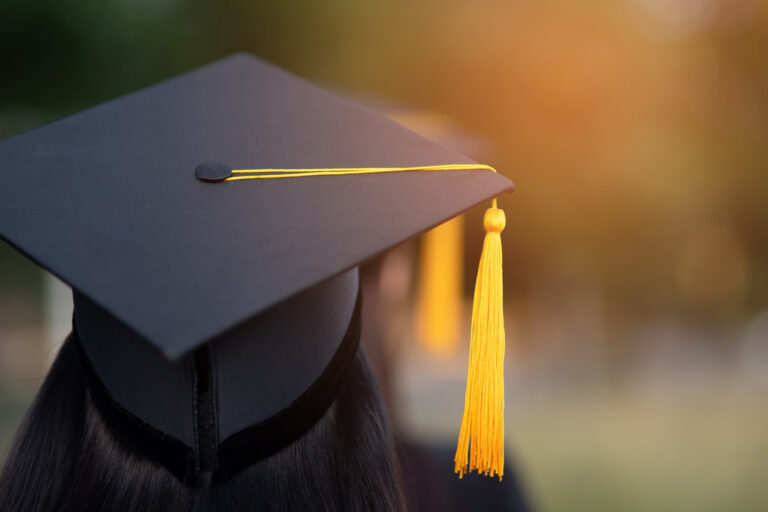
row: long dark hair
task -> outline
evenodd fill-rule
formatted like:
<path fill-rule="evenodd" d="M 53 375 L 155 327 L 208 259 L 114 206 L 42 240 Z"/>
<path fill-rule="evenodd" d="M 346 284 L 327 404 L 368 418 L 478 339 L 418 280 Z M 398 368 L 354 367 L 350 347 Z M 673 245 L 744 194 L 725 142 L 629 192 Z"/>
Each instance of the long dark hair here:
<path fill-rule="evenodd" d="M 388 422 L 377 386 L 361 350 L 350 367 L 341 391 L 322 419 L 301 438 L 281 451 L 256 463 L 223 483 L 186 486 L 165 469 L 114 437 L 91 402 L 77 360 L 76 348 L 70 340 L 64 344 L 15 438 L 0 479 L 0 511 L 149 511 L 320 510 L 403 510 L 405 506 Z"/>

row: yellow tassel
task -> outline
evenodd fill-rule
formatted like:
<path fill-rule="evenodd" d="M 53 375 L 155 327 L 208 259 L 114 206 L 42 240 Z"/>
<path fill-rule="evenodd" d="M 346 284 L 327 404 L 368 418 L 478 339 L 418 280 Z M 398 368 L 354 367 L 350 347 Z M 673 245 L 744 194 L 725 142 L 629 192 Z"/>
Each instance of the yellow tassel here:
<path fill-rule="evenodd" d="M 476 470 L 482 474 L 502 477 L 504 464 L 504 387 L 503 378 L 505 343 L 503 307 L 502 251 L 500 234 L 505 226 L 505 215 L 494 199 L 492 207 L 486 211 L 483 222 L 486 233 L 475 286 L 472 317 L 469 362 L 464 410 L 455 459 L 455 470 L 461 479 L 466 472 Z"/>
<path fill-rule="evenodd" d="M 458 216 L 426 233 L 422 239 L 421 259 L 418 272 L 419 278 L 416 323 L 417 337 L 423 344 L 429 354 L 438 357 L 449 356 L 457 346 L 459 338 L 463 281 L 463 216 Z"/>

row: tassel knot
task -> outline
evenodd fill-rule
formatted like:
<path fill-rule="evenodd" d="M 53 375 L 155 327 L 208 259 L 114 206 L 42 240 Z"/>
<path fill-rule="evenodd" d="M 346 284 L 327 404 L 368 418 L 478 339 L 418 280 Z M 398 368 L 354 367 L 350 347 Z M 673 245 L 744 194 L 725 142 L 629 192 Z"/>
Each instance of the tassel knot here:
<path fill-rule="evenodd" d="M 487 233 L 501 233 L 504 229 L 506 224 L 506 220 L 504 211 L 498 208 L 489 208 L 485 213 L 483 222 L 484 228 Z"/>

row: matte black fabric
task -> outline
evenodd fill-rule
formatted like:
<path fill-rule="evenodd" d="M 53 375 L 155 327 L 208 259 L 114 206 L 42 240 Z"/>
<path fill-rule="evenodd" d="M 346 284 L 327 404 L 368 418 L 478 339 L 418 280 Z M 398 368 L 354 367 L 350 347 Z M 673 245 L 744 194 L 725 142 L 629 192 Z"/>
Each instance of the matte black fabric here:
<path fill-rule="evenodd" d="M 346 371 L 359 345 L 360 331 L 360 293 L 356 268 L 313 287 L 287 300 L 179 361 L 168 361 L 110 315 L 82 297 L 77 297 L 72 337 L 79 347 L 82 365 L 91 395 L 110 428 L 122 439 L 160 463 L 185 482 L 192 484 L 201 473 L 211 472 L 217 480 L 225 479 L 259 459 L 271 455 L 299 438 L 321 418 L 336 396 Z M 142 350 L 131 353 L 130 348 L 143 346 L 155 355 Z M 306 346 L 325 347 L 325 351 L 306 350 Z M 97 341 L 106 336 L 112 336 L 109 344 Z M 102 346 L 116 347 L 114 351 L 99 351 Z M 140 371 L 146 365 L 150 372 Z"/>
<path fill-rule="evenodd" d="M 227 438 L 219 445 L 216 477 L 224 481 L 259 458 L 265 457 L 287 446 L 300 437 L 324 415 L 344 384 L 345 376 L 359 346 L 361 333 L 361 316 L 362 294 L 360 290 L 351 322 L 343 340 L 332 360 L 315 382 L 290 405 L 262 422 L 251 426 Z"/>
<path fill-rule="evenodd" d="M 230 331 L 210 345 L 211 359 L 216 384 L 219 440 L 223 441 L 238 432 L 278 413 L 303 393 L 319 378 L 336 352 L 351 323 L 359 289 L 358 270 L 354 269 L 299 294 L 270 309 L 256 318 Z"/>
<path fill-rule="evenodd" d="M 154 428 L 176 439 L 191 448 L 194 444 L 193 405 L 194 394 L 193 390 L 194 378 L 191 355 L 176 361 L 170 361 L 119 320 L 79 293 L 74 290 L 74 326 L 81 344 L 98 377 L 113 400 Z"/>
<path fill-rule="evenodd" d="M 134 449 L 138 450 L 163 466 L 179 479 L 192 485 L 195 478 L 196 457 L 193 448 L 157 429 L 128 410 L 115 400 L 99 378 L 84 350 L 75 327 L 72 332 L 65 343 L 75 343 L 79 357 L 79 366 L 84 376 L 90 396 L 112 434 Z"/>
<path fill-rule="evenodd" d="M 217 161 L 236 169 L 431 165 L 473 162 L 422 138 L 391 121 L 323 91 L 294 76 L 248 55 L 237 55 L 101 105 L 0 143 L 0 236 L 118 318 L 173 360 L 281 301 L 513 187 L 509 180 L 490 171 L 425 172 L 208 183 L 198 180 L 194 172 L 198 164 Z"/>

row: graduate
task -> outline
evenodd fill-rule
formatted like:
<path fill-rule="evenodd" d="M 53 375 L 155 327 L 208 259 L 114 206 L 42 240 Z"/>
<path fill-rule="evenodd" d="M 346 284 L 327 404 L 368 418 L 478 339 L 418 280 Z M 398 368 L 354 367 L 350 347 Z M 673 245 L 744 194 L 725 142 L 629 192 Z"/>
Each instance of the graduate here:
<path fill-rule="evenodd" d="M 438 146 L 391 121 L 334 96 L 249 55 L 235 55 L 0 143 L 0 237 L 71 286 L 74 296 L 73 327 L 18 433 L 0 477 L 0 511 L 82 510 L 402 510 L 406 507 L 398 464 L 383 403 L 360 344 L 362 298 L 357 268 L 362 262 L 481 203 L 489 204 L 484 223 L 486 235 L 475 292 L 466 399 L 455 463 L 457 478 L 472 470 L 500 478 L 503 471 L 503 331 L 500 234 L 506 221 L 494 198 L 513 189 L 512 183 L 493 169 Z"/>

